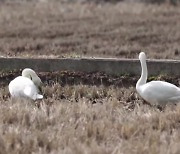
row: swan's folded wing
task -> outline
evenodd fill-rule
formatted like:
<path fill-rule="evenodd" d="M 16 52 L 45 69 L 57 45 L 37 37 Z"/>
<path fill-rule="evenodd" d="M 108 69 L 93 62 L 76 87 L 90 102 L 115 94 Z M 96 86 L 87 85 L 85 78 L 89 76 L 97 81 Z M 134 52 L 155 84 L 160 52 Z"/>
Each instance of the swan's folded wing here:
<path fill-rule="evenodd" d="M 180 89 L 176 86 L 170 83 L 162 81 L 154 81 L 147 83 L 147 85 L 146 89 L 151 93 L 153 93 L 153 94 L 156 98 L 160 98 L 167 99 L 173 97 L 180 96 Z"/>
<path fill-rule="evenodd" d="M 26 86 L 23 91 L 26 96 L 31 97 L 32 95 L 32 87 L 30 86 Z"/>

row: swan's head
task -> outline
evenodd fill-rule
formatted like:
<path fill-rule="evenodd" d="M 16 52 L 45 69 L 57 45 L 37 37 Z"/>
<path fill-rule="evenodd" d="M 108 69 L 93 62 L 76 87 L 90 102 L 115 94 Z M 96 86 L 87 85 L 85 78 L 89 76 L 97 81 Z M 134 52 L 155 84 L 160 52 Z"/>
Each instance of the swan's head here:
<path fill-rule="evenodd" d="M 42 81 L 41 80 L 35 72 L 35 71 L 29 68 L 25 68 L 22 72 L 22 76 L 25 77 L 26 77 L 32 80 L 36 86 L 41 92 L 42 88 L 41 90 L 42 87 Z"/>
<path fill-rule="evenodd" d="M 146 54 L 143 52 L 142 51 L 139 55 L 139 60 L 142 61 L 146 60 Z"/>

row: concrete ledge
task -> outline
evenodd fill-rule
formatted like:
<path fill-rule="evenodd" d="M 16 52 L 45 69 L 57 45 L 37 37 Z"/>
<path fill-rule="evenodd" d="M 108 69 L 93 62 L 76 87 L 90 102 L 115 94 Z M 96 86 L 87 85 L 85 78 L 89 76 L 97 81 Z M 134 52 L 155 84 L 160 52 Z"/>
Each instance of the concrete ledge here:
<path fill-rule="evenodd" d="M 135 59 L 111 59 L 107 58 L 103 59 L 100 58 L 96 59 L 88 59 L 78 58 L 74 59 L 70 58 L 56 59 L 37 59 L 15 58 L 0 58 L 0 70 L 1 72 L 5 72 L 15 70 L 23 69 L 28 67 L 34 69 L 35 71 L 42 72 L 64 71 L 69 70 L 69 71 L 92 72 L 101 72 L 112 75 L 119 75 L 123 74 L 136 75 L 140 75 L 141 71 L 141 68 L 139 60 Z M 148 71 L 149 75 L 157 75 L 161 74 L 170 75 L 176 75 L 176 76 L 180 75 L 180 61 L 172 60 L 147 60 Z"/>

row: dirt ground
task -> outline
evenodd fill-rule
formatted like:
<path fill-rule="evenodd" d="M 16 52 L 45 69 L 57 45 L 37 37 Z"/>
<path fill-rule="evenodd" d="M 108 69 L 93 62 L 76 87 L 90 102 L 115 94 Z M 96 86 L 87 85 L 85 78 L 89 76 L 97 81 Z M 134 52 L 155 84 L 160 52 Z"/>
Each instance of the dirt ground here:
<path fill-rule="evenodd" d="M 155 5 L 140 3 L 103 3 L 95 4 L 97 3 L 64 3 L 56 2 L 41 1 L 37 2 L 2 2 L 0 6 L 0 52 L 1 56 L 34 57 L 107 57 L 130 58 L 137 58 L 140 51 L 145 51 L 148 55 L 149 58 L 180 59 L 180 33 L 179 29 L 180 21 L 180 6 L 176 6 L 165 4 L 159 5 Z"/>
<path fill-rule="evenodd" d="M 8 91 L 8 83 L 22 72 L 19 71 L 0 74 L 0 154 L 11 153 L 27 154 L 33 153 L 44 154 L 49 153 L 54 154 L 58 153 L 65 154 L 162 154 L 176 154 L 180 153 L 180 105 L 169 105 L 162 111 L 155 107 L 146 104 L 138 95 L 135 89 L 135 84 L 140 76 L 111 76 L 98 72 L 87 74 L 80 72 L 65 72 L 38 73 L 44 84 L 43 91 L 44 99 L 36 102 L 21 99 L 17 100 L 11 98 Z M 139 3 L 90 3 L 85 2 L 77 3 L 67 3 L 41 1 L 37 2 L 0 2 L 0 55 L 6 57 L 98 57 L 137 58 L 140 51 L 145 51 L 150 58 L 163 58 L 180 59 L 180 6 L 174 6 L 166 4 L 154 5 Z M 148 81 L 156 79 L 164 80 L 180 86 L 179 76 L 159 76 L 157 77 L 150 77 Z"/>

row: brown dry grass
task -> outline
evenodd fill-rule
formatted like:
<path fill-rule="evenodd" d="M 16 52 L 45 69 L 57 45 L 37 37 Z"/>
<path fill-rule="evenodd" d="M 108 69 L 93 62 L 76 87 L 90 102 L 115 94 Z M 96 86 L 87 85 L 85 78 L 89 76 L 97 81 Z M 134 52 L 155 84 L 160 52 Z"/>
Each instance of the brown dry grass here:
<path fill-rule="evenodd" d="M 133 154 L 138 154 L 142 153 L 147 154 L 176 154 L 180 152 L 179 144 L 180 138 L 179 134 L 180 120 L 180 106 L 173 107 L 168 107 L 162 112 L 157 109 L 144 104 L 137 96 L 133 87 L 125 88 L 119 88 L 112 86 L 108 87 L 100 86 L 93 86 L 81 85 L 67 86 L 62 87 L 57 83 L 52 86 L 47 86 L 44 88 L 47 98 L 36 103 L 25 100 L 13 100 L 8 97 L 7 88 L 1 88 L 0 103 L 0 153 L 50 153 L 81 154 L 87 153 L 88 154 L 107 154 L 111 153 L 114 154 L 122 153 Z"/>
<path fill-rule="evenodd" d="M 157 5 L 148 5 L 141 3 L 126 3 L 122 2 L 114 4 L 108 3 L 101 4 L 89 3 L 70 3 L 48 2 L 15 2 L 5 2 L 0 4 L 0 54 L 3 56 L 15 56 L 26 57 L 37 56 L 41 57 L 45 56 L 52 57 L 76 57 L 91 56 L 130 58 L 136 58 L 140 50 L 148 53 L 148 57 L 153 58 L 166 58 L 179 59 L 180 47 L 179 43 L 180 39 L 179 24 L 180 26 L 180 6 L 175 7 L 167 4 Z"/>
<path fill-rule="evenodd" d="M 7 88 L 7 83 L 15 76 L 11 74 L 9 75 L 0 75 L 0 153 L 39 153 L 90 154 L 110 154 L 108 153 L 117 154 L 176 154 L 180 153 L 179 141 L 180 141 L 179 129 L 180 125 L 180 106 L 168 106 L 164 111 L 160 111 L 156 108 L 147 105 L 138 97 L 134 87 L 137 78 L 133 78 L 117 77 L 108 79 L 108 76 L 100 75 L 92 77 L 88 75 L 82 74 L 83 83 L 88 83 L 91 85 L 82 85 L 77 81 L 71 77 L 79 76 L 75 74 L 63 75 L 50 75 L 46 74 L 41 76 L 46 83 L 44 90 L 45 99 L 36 103 L 25 100 L 12 100 L 9 96 Z M 160 5 L 147 5 L 140 3 L 131 4 L 123 3 L 112 4 L 76 3 L 61 3 L 55 2 L 1 2 L 0 7 L 0 52 L 1 56 L 40 57 L 87 56 L 120 57 L 136 58 L 140 50 L 145 51 L 152 58 L 168 58 L 179 59 L 180 47 L 180 34 L 179 30 L 180 20 L 180 11 L 179 6 L 175 7 L 166 4 Z M 166 78 L 179 86 L 179 78 Z M 96 86 L 94 85 L 102 81 L 109 86 Z M 62 80 L 73 85 L 62 85 Z"/>

